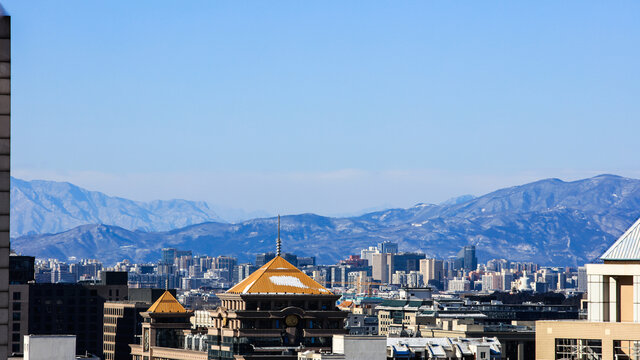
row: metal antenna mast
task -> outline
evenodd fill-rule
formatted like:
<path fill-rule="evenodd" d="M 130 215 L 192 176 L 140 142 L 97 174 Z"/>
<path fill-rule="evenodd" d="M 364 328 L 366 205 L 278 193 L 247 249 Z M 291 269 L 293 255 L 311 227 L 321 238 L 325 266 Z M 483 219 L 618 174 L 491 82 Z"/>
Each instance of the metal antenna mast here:
<path fill-rule="evenodd" d="M 276 251 L 276 256 L 280 256 L 281 254 L 281 248 L 280 229 L 280 215 L 278 215 L 278 225 L 277 232 Z"/>

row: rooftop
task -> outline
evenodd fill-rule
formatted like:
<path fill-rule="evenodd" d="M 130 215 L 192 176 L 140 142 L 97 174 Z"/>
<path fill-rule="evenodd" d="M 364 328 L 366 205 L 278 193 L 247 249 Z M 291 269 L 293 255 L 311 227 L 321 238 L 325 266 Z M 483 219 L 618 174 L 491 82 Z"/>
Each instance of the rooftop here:
<path fill-rule="evenodd" d="M 277 256 L 248 277 L 228 290 L 227 293 L 236 294 L 304 294 L 331 295 L 332 293 L 323 286 L 319 284 L 280 256 Z"/>
<path fill-rule="evenodd" d="M 616 242 L 599 258 L 602 260 L 616 260 L 620 261 L 629 260 L 636 260 L 640 261 L 640 218 L 635 223 L 620 236 Z"/>
<path fill-rule="evenodd" d="M 169 291 L 165 291 L 161 297 L 146 311 L 152 313 L 160 313 L 183 314 L 189 313 L 176 299 Z"/>

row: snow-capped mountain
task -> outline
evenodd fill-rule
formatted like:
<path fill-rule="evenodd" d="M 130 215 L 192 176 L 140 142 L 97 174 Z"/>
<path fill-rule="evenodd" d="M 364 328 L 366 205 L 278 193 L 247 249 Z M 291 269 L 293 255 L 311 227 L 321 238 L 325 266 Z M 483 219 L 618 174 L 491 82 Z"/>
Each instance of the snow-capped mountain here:
<path fill-rule="evenodd" d="M 401 250 L 424 252 L 430 256 L 447 257 L 455 254 L 462 245 L 475 244 L 481 262 L 493 258 L 508 258 L 512 260 L 533 261 L 543 264 L 575 266 L 594 260 L 640 215 L 640 180 L 610 175 L 603 175 L 568 183 L 557 179 L 547 179 L 528 184 L 502 189 L 476 198 L 439 205 L 421 204 L 405 209 L 391 209 L 348 218 L 333 218 L 309 214 L 282 216 L 283 250 L 303 256 L 317 256 L 319 263 L 332 263 L 365 247 L 387 240 L 399 242 Z M 196 253 L 214 255 L 227 254 L 237 256 L 240 261 L 252 260 L 257 252 L 274 251 L 277 219 L 273 218 L 261 218 L 233 224 L 214 222 L 202 223 L 164 232 L 129 231 L 119 227 L 103 225 L 85 225 L 62 233 L 24 236 L 13 240 L 12 247 L 20 252 L 37 256 L 65 259 L 71 256 L 79 258 L 99 258 L 110 264 L 125 258 L 137 261 L 157 261 L 161 247 L 175 247 L 192 250 Z"/>
<path fill-rule="evenodd" d="M 117 197 L 108 196 L 100 192 L 87 190 L 66 182 L 43 181 L 39 180 L 26 181 L 11 177 L 11 237 L 29 234 L 58 233 L 81 225 L 92 224 L 114 225 L 131 230 L 164 231 L 208 221 L 222 221 L 212 209 L 204 202 L 198 202 L 175 199 L 140 202 Z"/>

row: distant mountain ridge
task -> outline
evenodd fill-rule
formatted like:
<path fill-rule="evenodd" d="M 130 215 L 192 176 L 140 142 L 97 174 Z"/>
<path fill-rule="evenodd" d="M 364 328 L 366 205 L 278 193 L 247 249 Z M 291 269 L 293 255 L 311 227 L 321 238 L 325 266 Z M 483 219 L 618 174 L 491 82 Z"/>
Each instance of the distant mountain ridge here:
<path fill-rule="evenodd" d="M 140 202 L 106 195 L 100 192 L 86 190 L 70 183 L 38 180 L 26 181 L 11 177 L 11 237 L 30 234 L 57 233 L 82 225 L 98 223 L 119 226 L 131 230 L 164 231 L 208 221 L 223 221 L 206 203 L 175 199 L 171 200 L 159 200 L 148 202 Z"/>
<path fill-rule="evenodd" d="M 595 260 L 640 214 L 640 180 L 625 178 L 613 175 L 601 175 L 589 179 L 567 182 L 556 179 L 547 179 L 523 185 L 502 189 L 465 201 L 454 201 L 449 204 L 421 204 L 405 209 L 390 209 L 347 218 L 334 218 L 308 214 L 282 216 L 282 238 L 285 251 L 310 256 L 317 256 L 319 263 L 333 263 L 347 255 L 357 253 L 361 249 L 385 240 L 397 241 L 403 251 L 420 251 L 430 256 L 445 257 L 454 255 L 462 245 L 475 244 L 480 261 L 496 258 L 535 262 L 545 265 L 574 266 Z M 206 222 L 164 232 L 131 231 L 120 227 L 103 225 L 84 225 L 62 233 L 23 236 L 13 240 L 12 247 L 25 254 L 65 259 L 70 256 L 96 258 L 112 263 L 126 258 L 135 261 L 157 261 L 161 247 L 175 247 L 192 250 L 196 253 L 214 255 L 228 254 L 238 257 L 240 261 L 253 260 L 257 252 L 273 251 L 277 220 L 273 218 L 260 218 L 233 224 L 214 222 Z"/>

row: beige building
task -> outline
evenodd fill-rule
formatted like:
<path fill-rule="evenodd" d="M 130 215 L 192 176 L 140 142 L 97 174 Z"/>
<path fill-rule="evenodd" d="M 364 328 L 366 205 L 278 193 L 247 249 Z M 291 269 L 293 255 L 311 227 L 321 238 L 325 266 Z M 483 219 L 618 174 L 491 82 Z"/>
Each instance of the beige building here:
<path fill-rule="evenodd" d="M 564 359 L 614 359 L 619 360 L 640 359 L 640 218 L 600 257 L 603 263 L 586 265 L 588 284 L 588 321 L 536 321 L 536 358 L 541 360 Z"/>
<path fill-rule="evenodd" d="M 423 275 L 425 284 L 431 281 L 441 283 L 443 279 L 443 260 L 436 259 L 432 258 L 426 259 L 420 259 L 420 271 Z"/>

